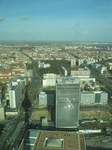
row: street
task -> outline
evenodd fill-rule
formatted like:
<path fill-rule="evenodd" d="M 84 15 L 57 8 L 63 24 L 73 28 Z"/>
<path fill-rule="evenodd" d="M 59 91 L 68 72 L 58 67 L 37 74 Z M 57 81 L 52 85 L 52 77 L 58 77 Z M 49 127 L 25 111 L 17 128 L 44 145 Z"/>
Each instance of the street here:
<path fill-rule="evenodd" d="M 13 150 L 11 149 L 15 148 L 15 150 L 18 150 L 18 148 L 26 132 L 29 127 L 29 121 L 32 113 L 33 107 L 32 107 L 34 99 L 35 99 L 36 93 L 39 88 L 38 86 L 40 82 L 40 77 L 39 79 L 37 68 L 38 70 L 38 63 L 31 58 L 30 58 L 33 64 L 33 74 L 32 81 L 30 87 L 26 90 L 25 97 L 22 103 L 22 107 L 20 111 L 18 116 L 12 120 L 8 121 L 5 122 L 7 123 L 4 123 L 6 130 L 3 135 L 4 135 L 0 140 L 0 149 L 7 150 Z M 29 57 L 28 55 L 27 57 Z"/>

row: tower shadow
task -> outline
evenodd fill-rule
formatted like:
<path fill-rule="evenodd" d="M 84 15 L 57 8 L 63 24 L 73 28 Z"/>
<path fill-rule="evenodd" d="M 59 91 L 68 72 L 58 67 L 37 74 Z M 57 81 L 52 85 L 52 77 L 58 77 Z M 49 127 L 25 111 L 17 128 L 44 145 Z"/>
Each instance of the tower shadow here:
<path fill-rule="evenodd" d="M 24 101 L 23 100 L 22 106 L 24 110 L 25 114 L 25 120 L 24 118 L 25 124 L 24 129 L 25 127 L 24 132 L 26 132 L 28 130 L 29 126 L 29 120 L 30 116 L 29 112 L 31 112 L 29 110 L 31 106 L 31 102 L 30 102 L 28 94 L 26 89 L 26 91 Z"/>

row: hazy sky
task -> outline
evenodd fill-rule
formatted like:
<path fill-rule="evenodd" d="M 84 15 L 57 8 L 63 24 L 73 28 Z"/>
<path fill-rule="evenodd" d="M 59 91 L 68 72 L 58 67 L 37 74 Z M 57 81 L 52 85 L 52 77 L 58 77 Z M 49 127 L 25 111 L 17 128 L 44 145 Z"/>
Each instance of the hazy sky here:
<path fill-rule="evenodd" d="M 55 40 L 82 41 L 99 41 L 112 42 L 112 0 L 0 0 L 0 40 Z"/>

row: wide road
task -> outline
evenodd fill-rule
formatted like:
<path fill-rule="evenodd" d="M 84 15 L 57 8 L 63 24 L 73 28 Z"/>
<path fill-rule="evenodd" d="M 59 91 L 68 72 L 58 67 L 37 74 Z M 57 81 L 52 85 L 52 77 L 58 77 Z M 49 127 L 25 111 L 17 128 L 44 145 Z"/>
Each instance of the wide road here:
<path fill-rule="evenodd" d="M 1 139 L 0 149 L 6 150 L 5 149 L 6 146 L 7 148 L 7 145 L 12 145 L 13 144 L 13 140 L 17 137 L 14 136 L 13 138 L 13 136 L 16 131 L 18 125 L 21 120 L 24 120 L 23 114 L 22 117 L 20 114 L 17 119 L 13 120 L 12 122 L 7 124 L 8 127 L 7 132 L 3 133 L 5 134 L 2 140 Z M 11 138 L 12 136 L 12 140 Z M 10 148 L 8 149 L 10 150 Z"/>
<path fill-rule="evenodd" d="M 107 91 L 110 97 L 111 94 L 112 96 L 112 85 L 108 79 L 102 75 L 101 75 L 96 71 L 88 65 L 85 66 L 90 69 L 92 75 L 94 75 L 97 80 L 98 81 L 102 84 L 106 86 L 105 87 L 109 90 Z"/>
<path fill-rule="evenodd" d="M 38 73 L 38 63 L 34 60 L 31 58 L 30 58 L 33 64 L 33 72 L 32 83 L 30 89 L 30 94 L 28 94 L 26 91 L 25 98 L 22 105 L 23 107 L 20 111 L 20 113 L 16 119 L 13 119 L 13 121 L 9 121 L 9 124 L 13 124 L 13 126 L 7 133 L 3 133 L 5 134 L 4 138 L 0 141 L 0 149 L 6 150 L 4 149 L 7 148 L 8 144 L 9 146 L 8 150 L 12 150 L 13 148 L 18 149 L 20 143 L 25 133 L 29 126 L 29 119 L 31 115 L 32 109 L 33 109 L 32 107 L 33 101 L 35 97 L 35 95 L 39 87 L 38 86 L 40 82 L 40 79 Z M 31 93 L 32 94 L 32 98 L 30 102 L 29 100 L 29 96 Z M 25 55 L 29 57 L 29 56 L 25 54 Z M 23 124 L 21 123 L 24 122 Z M 19 127 L 18 125 L 19 123 Z"/>

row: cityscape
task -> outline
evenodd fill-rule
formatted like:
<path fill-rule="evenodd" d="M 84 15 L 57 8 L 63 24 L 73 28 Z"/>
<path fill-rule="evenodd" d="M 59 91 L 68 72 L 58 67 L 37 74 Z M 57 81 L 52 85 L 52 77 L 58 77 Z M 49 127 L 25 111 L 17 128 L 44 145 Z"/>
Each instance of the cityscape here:
<path fill-rule="evenodd" d="M 112 150 L 112 0 L 65 0 L 20 0 L 18 1 L 0 0 L 0 150 Z"/>
<path fill-rule="evenodd" d="M 84 42 L 44 42 L 46 43 L 38 42 L 12 42 L 1 42 L 0 45 L 0 88 L 1 92 L 0 97 L 0 149 L 9 150 L 22 150 L 53 149 L 51 150 L 60 149 L 88 150 L 97 148 L 106 149 L 111 149 L 112 135 L 112 43 L 102 43 L 94 42 L 96 43 Z"/>

